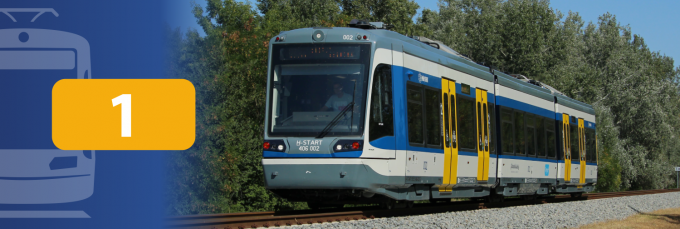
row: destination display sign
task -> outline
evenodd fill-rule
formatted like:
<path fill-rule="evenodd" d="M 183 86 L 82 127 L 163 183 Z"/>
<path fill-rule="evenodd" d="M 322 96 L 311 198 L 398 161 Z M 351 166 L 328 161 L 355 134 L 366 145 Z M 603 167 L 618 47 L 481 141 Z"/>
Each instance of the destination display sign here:
<path fill-rule="evenodd" d="M 281 49 L 281 59 L 284 60 L 315 59 L 359 59 L 361 50 L 360 45 L 313 45 L 309 46 L 301 46 L 285 47 Z"/>

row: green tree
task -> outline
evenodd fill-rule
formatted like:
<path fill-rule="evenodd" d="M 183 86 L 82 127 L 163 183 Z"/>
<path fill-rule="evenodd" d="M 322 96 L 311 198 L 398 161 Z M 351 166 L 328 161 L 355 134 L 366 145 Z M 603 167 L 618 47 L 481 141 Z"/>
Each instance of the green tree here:
<path fill-rule="evenodd" d="M 172 177 L 169 214 L 196 214 L 263 210 L 279 207 L 295 207 L 291 204 L 275 197 L 264 189 L 261 162 L 262 125 L 266 79 L 268 41 L 273 34 L 263 23 L 264 18 L 260 16 L 246 4 L 233 1 L 209 1 L 205 15 L 201 7 L 195 5 L 194 13 L 206 34 L 205 38 L 199 37 L 196 32 L 189 32 L 182 42 L 181 56 L 176 59 L 175 76 L 188 79 L 194 83 L 197 93 L 197 137 L 195 145 L 187 151 L 173 153 L 169 163 Z"/>

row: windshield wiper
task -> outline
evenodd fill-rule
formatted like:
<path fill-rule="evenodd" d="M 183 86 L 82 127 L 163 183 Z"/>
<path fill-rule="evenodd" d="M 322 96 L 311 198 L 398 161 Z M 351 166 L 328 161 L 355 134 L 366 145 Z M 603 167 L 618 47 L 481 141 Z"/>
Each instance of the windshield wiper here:
<path fill-rule="evenodd" d="M 326 127 L 322 130 L 316 138 L 322 138 L 329 133 L 332 128 L 337 124 L 341 117 L 343 117 L 345 113 L 351 109 L 352 111 L 352 116 L 350 119 L 353 119 L 354 103 L 355 105 L 354 98 L 354 97 L 356 89 L 356 81 L 354 87 L 353 91 L 352 102 L 347 105 Z M 353 120 L 351 120 L 352 122 L 349 127 L 352 128 L 353 122 Z M 350 130 L 351 133 L 351 129 L 350 128 Z"/>
<path fill-rule="evenodd" d="M 330 123 L 322 130 L 316 138 L 323 138 L 338 122 L 345 113 L 351 109 L 351 105 L 353 108 L 354 102 L 351 102 L 348 106 L 343 109 Z"/>

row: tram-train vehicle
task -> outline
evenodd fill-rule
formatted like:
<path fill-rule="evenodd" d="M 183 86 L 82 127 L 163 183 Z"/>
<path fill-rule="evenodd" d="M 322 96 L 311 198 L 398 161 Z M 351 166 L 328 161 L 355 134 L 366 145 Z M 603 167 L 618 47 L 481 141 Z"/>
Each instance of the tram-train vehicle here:
<path fill-rule="evenodd" d="M 366 203 L 377 202 L 391 208 L 397 204 L 411 205 L 414 201 L 459 198 L 485 198 L 490 201 L 502 201 L 503 197 L 516 196 L 530 198 L 553 193 L 567 193 L 577 196 L 593 190 L 597 180 L 596 121 L 592 106 L 568 97 L 548 85 L 519 75 L 510 75 L 476 63 L 439 42 L 421 37 L 408 37 L 386 29 L 386 23 L 353 20 L 348 27 L 313 27 L 282 32 L 270 41 L 265 125 L 262 162 L 267 189 L 284 198 L 294 201 L 307 201 L 311 207 L 329 206 L 347 203 Z"/>
<path fill-rule="evenodd" d="M 0 32 L 0 86 L 0 96 L 3 100 L 0 116 L 0 185 L 0 204 L 45 204 L 75 202 L 92 196 L 94 188 L 95 150 L 60 150 L 52 143 L 51 126 L 52 86 L 61 79 L 86 79 L 91 78 L 89 43 L 84 37 L 68 32 L 37 28 L 8 28 L 16 25 L 9 23 Z M 34 12 L 36 15 L 31 22 L 35 21 L 42 14 L 58 16 L 57 12 L 50 8 L 1 8 L 0 12 L 4 13 L 12 21 L 17 22 L 12 13 Z"/>

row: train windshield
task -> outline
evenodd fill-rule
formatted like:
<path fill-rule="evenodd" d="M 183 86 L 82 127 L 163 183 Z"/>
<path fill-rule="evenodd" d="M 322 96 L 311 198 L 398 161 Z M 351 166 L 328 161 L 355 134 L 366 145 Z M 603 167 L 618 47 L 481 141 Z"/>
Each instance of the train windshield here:
<path fill-rule="evenodd" d="M 370 61 L 370 44 L 282 44 L 273 46 L 270 72 L 270 108 L 270 118 L 267 129 L 270 136 L 305 136 L 314 137 L 323 135 L 332 136 L 360 135 L 363 131 L 363 125 L 367 84 Z"/>

